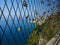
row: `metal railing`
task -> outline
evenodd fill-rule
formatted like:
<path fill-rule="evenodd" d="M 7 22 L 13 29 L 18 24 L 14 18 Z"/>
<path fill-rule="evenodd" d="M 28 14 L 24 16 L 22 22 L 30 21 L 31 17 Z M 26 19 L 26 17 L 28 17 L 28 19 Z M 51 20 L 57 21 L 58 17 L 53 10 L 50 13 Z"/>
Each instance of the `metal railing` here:
<path fill-rule="evenodd" d="M 54 45 L 58 45 L 59 42 L 60 44 L 60 33 L 56 35 L 59 35 L 56 37 L 56 41 L 52 44 Z"/>

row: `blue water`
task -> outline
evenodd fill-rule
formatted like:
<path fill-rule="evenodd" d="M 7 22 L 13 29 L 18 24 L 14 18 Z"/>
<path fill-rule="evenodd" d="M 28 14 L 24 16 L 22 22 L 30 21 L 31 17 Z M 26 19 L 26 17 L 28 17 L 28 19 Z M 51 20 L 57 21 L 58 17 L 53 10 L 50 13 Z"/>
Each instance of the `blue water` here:
<path fill-rule="evenodd" d="M 28 5 L 28 7 L 27 8 L 22 6 L 22 2 L 23 2 L 23 0 L 14 0 L 14 2 L 13 2 L 13 6 L 12 6 L 12 3 L 11 0 L 8 0 L 6 1 L 6 0 L 0 0 L 0 8 L 2 9 L 0 11 L 3 10 L 3 13 L 1 17 L 1 14 L 2 12 L 0 12 L 1 19 L 0 19 L 0 39 L 2 43 L 2 45 L 27 45 L 28 42 L 28 39 L 29 39 L 29 35 L 27 35 L 32 33 L 32 31 L 35 28 L 35 24 L 31 24 L 29 22 L 26 22 L 27 21 L 25 17 L 27 15 L 29 14 L 29 17 L 28 20 L 34 19 L 33 18 L 35 18 L 44 14 L 43 13 L 44 11 L 46 11 L 46 15 L 50 15 L 52 12 L 51 10 L 49 14 L 47 11 L 50 10 L 51 8 L 54 8 L 52 6 L 56 6 L 56 4 L 58 4 L 58 2 L 60 2 L 59 0 L 57 0 L 55 1 L 56 3 L 54 4 L 52 3 L 52 0 L 50 0 L 52 4 L 52 6 L 49 7 L 47 7 L 47 5 L 49 2 L 47 2 L 47 0 L 45 1 L 45 0 L 43 0 L 44 1 L 44 5 L 41 4 L 41 0 L 38 0 L 38 1 L 37 0 L 26 0 L 27 3 Z M 37 10 L 39 15 L 36 16 L 34 13 L 35 10 Z M 21 27 L 21 30 L 20 31 L 18 31 L 18 27 Z M 10 14 L 9 14 L 9 11 L 11 10 Z M 14 24 L 13 22 L 12 19 L 14 20 Z M 15 14 L 15 11 L 16 11 L 16 14 Z M 14 11 L 14 9 L 16 10 Z M 5 15 L 3 16 L 3 14 Z M 8 16 L 10 17 L 8 18 Z M 11 16 L 13 17 L 11 18 Z M 24 20 L 22 21 L 22 19 Z M 18 23 L 18 21 L 20 22 Z M 18 4 L 17 4 L 18 1 Z M 12 9 L 11 6 L 12 6 Z M 57 10 L 54 10 L 57 11 Z M 11 16 L 8 15 L 11 15 Z M 6 3 L 6 5 L 5 4 Z M 4 7 L 4 6 L 6 6 Z M 13 8 L 13 7 L 15 7 Z M 9 11 L 8 10 L 9 9 Z M 21 10 L 19 11 L 19 10 Z M 18 16 L 16 17 L 16 16 Z M 19 18 L 17 19 L 17 18 Z M 7 19 L 9 19 L 7 20 Z M 6 21 L 8 21 L 6 22 Z M 9 24 L 7 25 L 7 24 Z M 4 10 L 3 9 L 4 9 Z M 21 13 L 21 14 L 20 14 Z"/>
<path fill-rule="evenodd" d="M 14 24 L 12 22 L 10 19 L 8 20 L 8 25 L 7 26 L 5 26 L 6 25 L 6 22 L 3 16 L 1 17 L 1 22 L 0 22 L 0 25 L 1 25 L 2 29 L 0 28 L 1 41 L 2 41 L 2 45 L 27 45 L 29 37 L 28 33 L 31 33 L 33 28 L 34 29 L 34 24 L 31 24 L 27 22 L 25 20 L 26 24 L 24 24 L 23 22 L 18 24 L 17 20 L 14 19 Z M 18 27 L 21 27 L 21 30 L 20 31 L 18 31 Z M 4 35 L 3 32 L 5 30 Z M 10 32 L 10 29 L 11 29 L 11 32 Z M 9 25 L 9 27 L 8 26 Z M 9 28 L 10 27 L 10 29 Z M 15 24 L 15 25 L 14 24 Z M 18 24 L 18 25 L 17 24 Z M 20 25 L 19 25 L 20 24 Z M 15 26 L 16 26 L 16 27 Z M 12 27 L 12 28 L 11 28 Z M 6 28 L 6 29 L 5 28 Z"/>

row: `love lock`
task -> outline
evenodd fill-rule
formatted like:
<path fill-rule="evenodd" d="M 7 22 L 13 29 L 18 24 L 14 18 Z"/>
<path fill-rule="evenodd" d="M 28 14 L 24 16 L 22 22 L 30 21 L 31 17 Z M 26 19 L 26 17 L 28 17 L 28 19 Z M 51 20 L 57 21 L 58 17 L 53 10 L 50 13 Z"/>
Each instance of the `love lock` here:
<path fill-rule="evenodd" d="M 44 4 L 44 2 L 45 1 L 41 0 L 41 3 Z"/>
<path fill-rule="evenodd" d="M 26 7 L 27 7 L 27 2 L 25 1 L 23 1 L 22 5 Z"/>

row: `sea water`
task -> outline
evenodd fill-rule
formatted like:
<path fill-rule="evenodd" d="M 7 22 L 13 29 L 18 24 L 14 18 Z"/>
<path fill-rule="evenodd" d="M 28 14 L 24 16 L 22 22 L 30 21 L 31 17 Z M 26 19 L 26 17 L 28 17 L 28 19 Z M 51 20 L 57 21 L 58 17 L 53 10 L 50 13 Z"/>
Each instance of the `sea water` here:
<path fill-rule="evenodd" d="M 2 27 L 0 28 L 0 35 L 2 36 L 0 38 L 1 39 L 2 45 L 27 45 L 28 42 L 29 36 L 28 34 L 31 34 L 33 29 L 34 29 L 35 26 L 34 24 L 30 24 L 29 22 L 26 22 L 26 20 L 24 20 L 24 22 L 21 23 L 18 23 L 18 20 L 16 20 L 14 19 L 14 24 L 13 21 L 9 18 L 7 22 L 6 21 L 2 15 L 0 25 Z M 18 27 L 21 27 L 20 31 L 18 31 Z M 24 22 L 26 22 L 24 25 Z M 19 21 L 19 22 L 21 22 Z M 8 22 L 8 24 L 7 23 Z M 19 25 L 20 24 L 20 25 Z M 1 28 L 2 28 L 2 29 Z"/>

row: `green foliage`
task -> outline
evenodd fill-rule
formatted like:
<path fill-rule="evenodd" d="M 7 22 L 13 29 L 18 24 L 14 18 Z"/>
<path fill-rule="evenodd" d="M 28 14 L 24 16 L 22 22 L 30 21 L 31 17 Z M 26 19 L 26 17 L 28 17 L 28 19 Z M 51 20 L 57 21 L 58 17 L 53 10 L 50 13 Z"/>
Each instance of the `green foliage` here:
<path fill-rule="evenodd" d="M 30 36 L 29 40 L 28 45 L 33 45 L 37 43 L 38 44 L 40 37 L 41 37 L 47 40 L 48 41 L 58 33 L 60 29 L 59 26 L 60 28 L 60 12 L 57 12 L 57 15 L 53 15 L 49 16 L 47 20 L 46 20 L 44 24 L 40 25 L 37 25 Z M 38 34 L 34 32 L 36 32 L 38 28 L 42 28 L 42 31 Z M 47 44 L 45 43 L 43 44 L 41 45 L 43 45 Z M 41 36 L 41 34 L 42 34 L 42 35 Z"/>
<path fill-rule="evenodd" d="M 32 40 L 29 40 L 29 44 L 27 45 L 33 45 L 38 42 L 39 38 L 38 34 L 32 33 L 34 34 L 30 35 L 30 39 Z"/>

